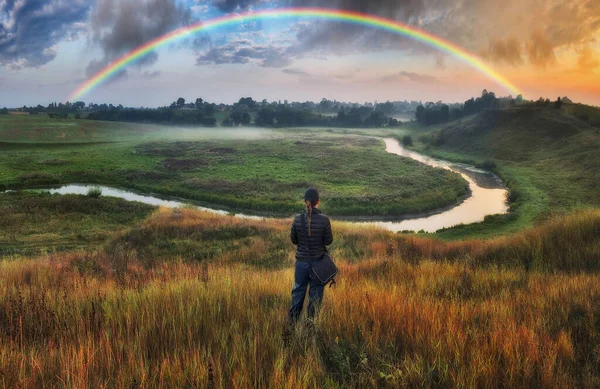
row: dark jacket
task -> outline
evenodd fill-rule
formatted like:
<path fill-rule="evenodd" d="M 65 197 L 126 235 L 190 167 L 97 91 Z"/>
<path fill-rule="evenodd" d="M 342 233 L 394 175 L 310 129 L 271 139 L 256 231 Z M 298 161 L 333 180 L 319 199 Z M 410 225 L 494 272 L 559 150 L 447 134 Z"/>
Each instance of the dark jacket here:
<path fill-rule="evenodd" d="M 292 224 L 291 231 L 291 240 L 293 244 L 297 245 L 296 254 L 296 260 L 303 261 L 308 261 L 319 260 L 327 250 L 326 246 L 330 245 L 333 241 L 330 219 L 317 208 L 313 208 L 310 227 L 311 227 L 311 235 L 308 237 L 308 216 L 306 211 L 296 216 Z M 304 214 L 305 226 L 303 229 L 302 216 Z M 308 238 L 308 247 L 307 244 L 307 236 Z"/>

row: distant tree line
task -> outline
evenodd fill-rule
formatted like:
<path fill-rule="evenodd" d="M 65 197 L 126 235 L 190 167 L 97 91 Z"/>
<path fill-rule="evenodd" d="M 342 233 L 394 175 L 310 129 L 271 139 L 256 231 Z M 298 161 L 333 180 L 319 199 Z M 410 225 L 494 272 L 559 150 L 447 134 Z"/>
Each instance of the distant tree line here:
<path fill-rule="evenodd" d="M 216 126 L 217 122 L 215 114 L 222 111 L 222 126 L 229 127 L 254 125 L 264 127 L 317 126 L 350 127 L 359 127 L 370 128 L 390 126 L 397 126 L 401 124 L 398 120 L 388 117 L 374 105 L 369 106 L 344 104 L 337 115 L 325 115 L 311 110 L 311 102 L 301 103 L 292 103 L 276 101 L 270 103 L 265 100 L 258 102 L 249 97 L 244 97 L 239 99 L 237 103 L 230 105 L 208 103 L 200 98 L 196 99 L 194 103 L 186 103 L 185 98 L 179 98 L 168 106 L 155 109 L 135 109 L 102 105 L 98 106 L 91 106 L 92 111 L 87 114 L 88 119 L 93 120 L 162 123 L 167 124 Z"/>
<path fill-rule="evenodd" d="M 389 116 L 409 113 L 413 113 L 419 105 L 423 105 L 421 101 L 387 101 L 384 103 L 372 102 L 365 102 L 364 104 L 354 103 L 339 102 L 336 100 L 330 100 L 323 98 L 320 103 L 316 104 L 311 102 L 301 103 L 291 103 L 293 108 L 298 108 L 307 109 L 321 113 L 337 114 L 341 111 L 346 111 L 353 108 L 357 108 L 370 109 L 382 112 L 384 114 Z"/>
<path fill-rule="evenodd" d="M 497 109 L 513 105 L 522 103 L 524 98 L 520 94 L 515 100 L 511 96 L 504 98 L 497 98 L 494 92 L 489 92 L 484 89 L 480 97 L 467 99 L 463 104 L 457 104 L 449 105 L 441 102 L 435 103 L 429 102 L 416 108 L 415 116 L 417 121 L 424 125 L 430 125 L 443 123 L 449 121 L 458 119 L 462 117 L 478 113 L 486 109 Z"/>
<path fill-rule="evenodd" d="M 400 109 L 409 109 L 421 102 L 387 102 L 382 104 L 374 103 L 347 103 L 322 99 L 320 103 L 310 102 L 266 101 L 259 102 L 249 97 L 242 97 L 235 103 L 230 105 L 210 103 L 199 98 L 187 103 L 185 98 L 181 97 L 168 105 L 157 108 L 130 108 L 120 105 L 91 103 L 87 105 L 82 101 L 62 103 L 52 103 L 47 106 L 25 107 L 16 110 L 33 114 L 44 113 L 53 118 L 65 119 L 71 117 L 78 119 L 84 118 L 92 120 L 133 122 L 182 125 L 215 126 L 219 124 L 228 127 L 257 125 L 267 127 L 312 126 L 357 127 L 370 128 L 401 125 L 402 123 L 394 118 L 386 116 L 386 112 L 394 112 Z M 336 109 L 336 113 L 330 113 L 331 109 Z M 2 113 L 9 113 L 6 109 Z"/>
<path fill-rule="evenodd" d="M 156 123 L 161 124 L 213 126 L 220 125 L 229 127 L 254 125 L 268 127 L 311 126 L 350 127 L 365 128 L 394 127 L 403 124 L 391 115 L 415 111 L 415 120 L 424 125 L 439 124 L 481 112 L 485 109 L 498 109 L 520 104 L 551 105 L 550 99 L 541 99 L 527 103 L 522 96 L 497 98 L 494 92 L 483 91 L 480 97 L 468 99 L 464 103 L 450 104 L 428 102 L 424 104 L 419 101 L 399 101 L 380 103 L 350 103 L 324 99 L 317 103 L 309 101 L 304 102 L 272 101 L 256 101 L 250 97 L 243 97 L 233 104 L 220 104 L 210 103 L 199 97 L 188 103 L 182 96 L 166 106 L 155 108 L 128 108 L 121 105 L 91 103 L 87 105 L 82 101 L 59 103 L 51 103 L 47 106 L 23 107 L 16 110 L 33 114 L 47 113 L 51 118 L 68 118 L 72 116 L 76 119 L 84 117 L 91 120 Z M 566 98 L 558 98 L 554 104 L 555 108 L 560 108 L 563 102 L 571 102 Z M 9 114 L 9 109 L 0 109 L 0 114 Z"/>
<path fill-rule="evenodd" d="M 393 118 L 386 117 L 382 112 L 372 107 L 348 108 L 340 110 L 337 115 L 325 115 L 313 112 L 306 109 L 297 109 L 285 104 L 278 104 L 258 109 L 254 123 L 258 126 L 267 127 L 313 126 L 346 127 L 360 127 L 364 128 L 389 127 L 401 126 L 401 122 Z"/>
<path fill-rule="evenodd" d="M 126 108 L 121 105 L 117 106 L 102 104 L 101 105 L 91 104 L 86 118 L 90 120 L 157 123 L 162 124 L 191 125 L 216 126 L 216 120 L 214 116 L 215 110 L 215 104 L 206 102 L 202 98 L 197 98 L 194 103 L 186 104 L 185 99 L 180 98 L 168 107 L 161 107 L 156 109 L 142 108 Z"/>
<path fill-rule="evenodd" d="M 423 125 L 431 125 L 459 119 L 465 116 L 476 114 L 486 109 L 500 109 L 518 105 L 529 106 L 551 106 L 552 103 L 550 99 L 541 97 L 537 100 L 533 101 L 526 101 L 521 94 L 514 98 L 512 96 L 497 98 L 493 92 L 489 92 L 484 89 L 480 97 L 467 99 L 463 104 L 453 104 L 449 105 L 441 102 L 434 103 L 430 102 L 417 106 L 415 114 L 416 120 Z M 556 109 L 560 109 L 564 103 L 572 104 L 572 101 L 567 97 L 559 97 L 553 104 Z"/>
<path fill-rule="evenodd" d="M 106 110 L 91 112 L 87 115 L 87 119 L 94 120 L 128 122 L 151 123 L 168 124 L 189 125 L 194 124 L 208 126 L 216 126 L 216 119 L 212 116 L 206 116 L 201 110 L 193 110 L 189 111 L 175 110 L 163 107 L 156 109 L 115 108 Z"/>

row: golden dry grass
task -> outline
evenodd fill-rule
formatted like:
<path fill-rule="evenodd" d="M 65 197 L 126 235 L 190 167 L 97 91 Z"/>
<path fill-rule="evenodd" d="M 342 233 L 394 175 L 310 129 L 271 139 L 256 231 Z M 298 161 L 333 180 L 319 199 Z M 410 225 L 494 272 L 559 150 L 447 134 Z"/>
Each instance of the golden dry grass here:
<path fill-rule="evenodd" d="M 594 271 L 540 271 L 535 267 L 525 269 L 518 258 L 505 265 L 477 260 L 482 253 L 500 250 L 502 241 L 459 243 L 426 242 L 423 238 L 401 238 L 380 230 L 362 231 L 342 224 L 333 225 L 337 243 L 333 251 L 342 271 L 336 288 L 326 290 L 323 310 L 313 331 L 301 324 L 289 336 L 284 333 L 293 275 L 291 247 L 287 242 L 288 223 L 248 221 L 185 210 L 161 210 L 140 226 L 119 237 L 98 252 L 75 252 L 0 264 L 0 387 L 9 388 L 271 388 L 426 387 L 598 387 L 600 383 L 600 276 Z M 505 238 L 504 248 L 536 238 L 570 252 L 587 238 L 591 223 L 574 232 L 569 224 L 569 239 L 549 239 L 558 228 L 551 223 L 521 237 Z M 190 247 L 188 239 L 197 239 L 205 245 L 220 247 L 220 251 L 202 259 L 189 260 L 177 246 Z M 141 243 L 148 247 L 169 247 L 162 252 L 176 252 L 175 257 L 146 259 Z M 270 262 L 262 268 L 256 258 L 271 258 L 264 252 L 281 246 L 280 266 Z M 600 219 L 596 212 L 574 215 L 570 223 Z M 222 245 L 222 241 L 239 241 L 239 245 Z M 412 258 L 403 258 L 410 250 Z"/>
<path fill-rule="evenodd" d="M 473 266 L 494 265 L 520 267 L 527 270 L 581 272 L 598 272 L 600 268 L 600 209 L 586 209 L 552 219 L 537 227 L 511 235 L 488 240 L 472 240 L 449 242 L 418 237 L 400 239 L 406 258 L 430 258 L 440 260 L 468 260 Z"/>

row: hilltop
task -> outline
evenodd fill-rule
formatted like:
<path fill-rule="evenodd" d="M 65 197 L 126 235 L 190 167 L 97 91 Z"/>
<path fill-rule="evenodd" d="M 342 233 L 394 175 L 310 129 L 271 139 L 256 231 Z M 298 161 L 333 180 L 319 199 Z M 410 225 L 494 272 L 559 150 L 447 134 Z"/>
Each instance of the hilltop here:
<path fill-rule="evenodd" d="M 560 151 L 579 153 L 595 149 L 600 143 L 599 128 L 594 126 L 566 109 L 556 109 L 552 107 L 540 107 L 534 105 L 530 106 L 516 107 L 499 110 L 486 109 L 479 114 L 444 128 L 440 131 L 441 145 L 445 148 L 466 152 L 473 154 L 514 162 L 541 159 L 540 157 L 551 157 L 553 152 Z M 600 117 L 600 109 L 597 110 Z"/>

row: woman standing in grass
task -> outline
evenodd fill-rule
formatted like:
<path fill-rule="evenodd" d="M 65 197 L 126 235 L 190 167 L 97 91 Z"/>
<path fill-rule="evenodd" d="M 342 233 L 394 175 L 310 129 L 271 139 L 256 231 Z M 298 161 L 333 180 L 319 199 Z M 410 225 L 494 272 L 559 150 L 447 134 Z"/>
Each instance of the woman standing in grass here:
<path fill-rule="evenodd" d="M 313 320 L 322 302 L 324 290 L 324 286 L 314 275 L 311 270 L 313 261 L 318 260 L 327 252 L 327 246 L 334 242 L 329 218 L 318 209 L 320 202 L 319 192 L 312 187 L 306 191 L 304 198 L 307 210 L 295 217 L 291 229 L 291 242 L 297 246 L 295 256 L 296 260 L 295 267 L 294 285 L 292 291 L 292 303 L 289 313 L 290 324 L 294 324 L 299 319 L 303 306 L 307 289 L 310 285 L 309 294 L 308 317 Z"/>

